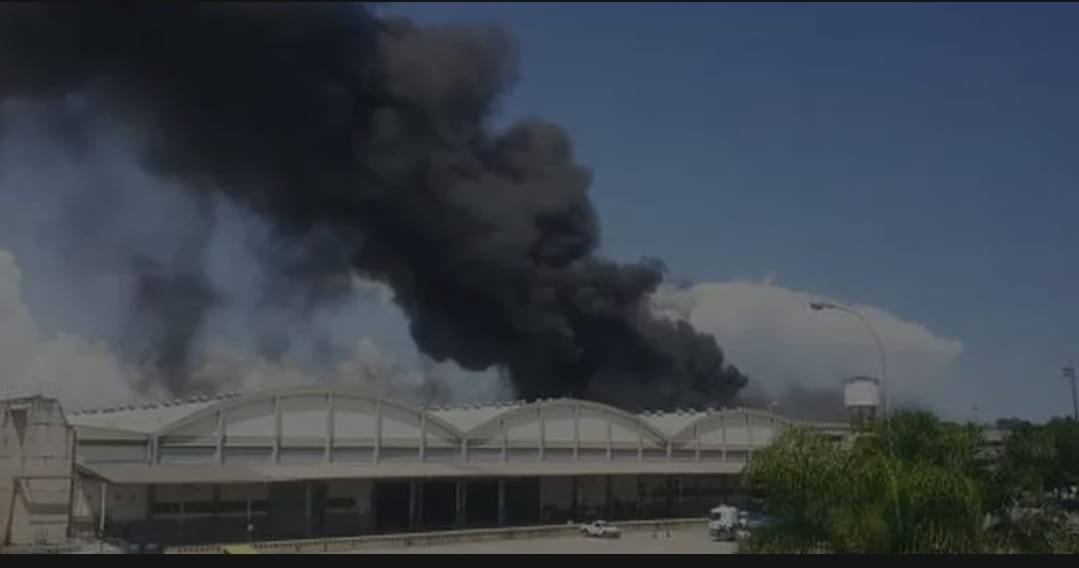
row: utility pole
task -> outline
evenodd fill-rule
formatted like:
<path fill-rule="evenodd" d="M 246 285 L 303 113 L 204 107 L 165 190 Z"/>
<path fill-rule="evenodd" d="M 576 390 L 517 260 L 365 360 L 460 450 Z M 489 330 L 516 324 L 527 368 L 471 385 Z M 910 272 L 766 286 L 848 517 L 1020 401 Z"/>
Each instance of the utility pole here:
<path fill-rule="evenodd" d="M 1079 421 L 1079 399 L 1077 399 L 1076 380 L 1076 371 L 1074 366 L 1070 365 L 1062 368 L 1062 375 L 1070 381 L 1072 399 L 1073 409 L 1073 418 L 1077 421 Z"/>

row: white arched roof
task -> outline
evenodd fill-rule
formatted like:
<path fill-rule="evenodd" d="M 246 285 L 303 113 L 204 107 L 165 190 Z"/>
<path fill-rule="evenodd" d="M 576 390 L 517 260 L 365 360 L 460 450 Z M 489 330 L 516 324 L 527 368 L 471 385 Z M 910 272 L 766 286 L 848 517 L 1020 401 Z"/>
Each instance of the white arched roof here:
<path fill-rule="evenodd" d="M 178 443 L 200 443 L 216 437 L 226 439 L 228 444 L 259 443 L 276 436 L 303 445 L 315 445 L 317 440 L 358 444 L 376 437 L 406 446 L 418 445 L 425 436 L 429 444 L 454 445 L 469 439 L 469 444 L 549 445 L 554 448 L 560 444 L 632 446 L 641 443 L 647 447 L 684 447 L 704 436 L 706 445 L 713 430 L 717 441 L 746 440 L 754 446 L 773 436 L 772 430 L 790 424 L 789 420 L 765 411 L 741 408 L 719 410 L 637 414 L 597 402 L 569 398 L 481 405 L 465 405 L 436 408 L 422 408 L 374 396 L 370 392 L 339 386 L 303 386 L 213 397 L 202 397 L 158 405 L 146 405 L 70 415 L 68 420 L 88 433 L 104 428 L 117 432 L 135 433 Z"/>
<path fill-rule="evenodd" d="M 604 475 L 616 473 L 660 474 L 727 471 L 738 472 L 752 452 L 765 446 L 789 421 L 771 413 L 749 409 L 634 414 L 609 405 L 577 399 L 553 399 L 533 402 L 422 408 L 384 399 L 356 389 L 325 386 L 304 386 L 233 395 L 69 415 L 69 421 L 78 429 L 79 463 L 118 483 L 164 482 L 162 478 L 186 483 L 194 478 L 234 482 L 318 478 L 478 476 L 505 475 Z"/>
<path fill-rule="evenodd" d="M 765 443 L 771 439 L 779 429 L 785 428 L 792 424 L 790 420 L 770 412 L 748 408 L 728 408 L 703 414 L 687 424 L 670 437 L 674 444 L 691 442 L 700 438 L 718 438 L 724 442 L 728 441 L 728 431 L 737 430 L 739 434 L 745 430 L 745 442 L 751 445 Z M 757 439 L 752 438 L 754 432 L 758 432 Z"/>
<path fill-rule="evenodd" d="M 606 439 L 607 432 L 588 427 L 580 428 L 580 418 L 602 418 L 620 423 L 634 433 L 639 432 L 654 443 L 665 444 L 670 440 L 663 432 L 641 417 L 612 406 L 596 402 L 577 399 L 564 398 L 537 401 L 507 409 L 492 416 L 468 431 L 467 437 L 471 439 L 483 439 L 497 436 L 503 428 L 514 423 L 529 422 L 537 425 L 542 421 L 558 415 L 576 414 L 578 422 L 578 436 L 585 441 Z"/>
<path fill-rule="evenodd" d="M 337 387 L 296 387 L 263 391 L 222 400 L 217 403 L 198 410 L 193 413 L 160 428 L 155 434 L 160 437 L 181 431 L 185 427 L 216 416 L 221 412 L 260 402 L 285 401 L 290 399 L 331 398 L 336 402 L 352 400 L 366 402 L 372 405 L 380 405 L 384 408 L 397 410 L 417 418 L 422 416 L 428 426 L 441 430 L 446 434 L 458 439 L 462 438 L 464 434 L 459 428 L 432 414 L 408 405 L 387 399 L 375 397 L 363 391 Z"/>

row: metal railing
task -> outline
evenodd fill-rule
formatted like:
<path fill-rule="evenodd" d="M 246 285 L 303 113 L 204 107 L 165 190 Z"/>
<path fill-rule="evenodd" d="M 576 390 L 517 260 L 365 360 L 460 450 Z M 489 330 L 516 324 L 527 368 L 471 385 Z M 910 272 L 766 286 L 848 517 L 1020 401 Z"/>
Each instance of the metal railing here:
<path fill-rule="evenodd" d="M 564 524 L 480 529 L 468 529 L 432 532 L 372 535 L 260 542 L 249 544 L 258 551 L 265 554 L 284 553 L 329 553 L 374 548 L 425 546 L 462 542 L 476 542 L 564 536 L 579 533 L 579 524 Z M 704 527 L 707 521 L 701 518 L 684 519 L 642 520 L 614 523 L 624 531 L 666 530 L 696 526 Z M 219 554 L 228 544 L 172 546 L 166 550 L 166 554 Z"/>

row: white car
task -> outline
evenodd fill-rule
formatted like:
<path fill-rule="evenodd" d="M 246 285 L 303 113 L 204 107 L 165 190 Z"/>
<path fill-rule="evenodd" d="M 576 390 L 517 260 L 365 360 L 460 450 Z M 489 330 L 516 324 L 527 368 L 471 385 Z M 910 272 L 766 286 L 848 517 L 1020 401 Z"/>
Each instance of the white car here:
<path fill-rule="evenodd" d="M 587 524 L 581 525 L 580 530 L 583 535 L 596 538 L 620 538 L 621 534 L 621 530 L 617 527 L 601 520 L 597 520 Z"/>

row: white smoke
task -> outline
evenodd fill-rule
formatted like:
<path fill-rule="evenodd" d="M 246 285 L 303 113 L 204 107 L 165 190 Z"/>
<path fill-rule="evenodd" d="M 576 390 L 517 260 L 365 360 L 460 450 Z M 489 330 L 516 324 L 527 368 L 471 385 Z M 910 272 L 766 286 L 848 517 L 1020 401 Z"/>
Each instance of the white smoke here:
<path fill-rule="evenodd" d="M 105 405 L 137 400 L 141 398 L 133 389 L 134 379 L 132 369 L 124 365 L 104 342 L 87 341 L 69 334 L 59 334 L 50 338 L 39 329 L 22 299 L 21 272 L 10 252 L 0 250 L 0 396 L 12 397 L 42 394 L 77 403 L 81 406 Z"/>
<path fill-rule="evenodd" d="M 750 382 L 776 394 L 795 385 L 804 388 L 822 390 L 839 389 L 843 378 L 859 375 L 880 376 L 878 351 L 872 337 L 861 322 L 851 315 L 835 311 L 812 311 L 809 302 L 821 300 L 839 302 L 822 295 L 787 289 L 774 284 L 775 276 L 770 276 L 763 284 L 741 281 L 702 284 L 680 289 L 663 289 L 653 297 L 654 308 L 658 313 L 687 320 L 700 330 L 714 335 L 729 359 L 750 376 Z M 904 320 L 884 310 L 870 306 L 852 306 L 867 319 L 880 336 L 885 347 L 890 392 L 894 401 L 903 400 L 945 411 L 949 400 L 956 400 L 957 382 L 952 367 L 964 348 L 960 341 L 942 337 L 922 325 Z"/>

